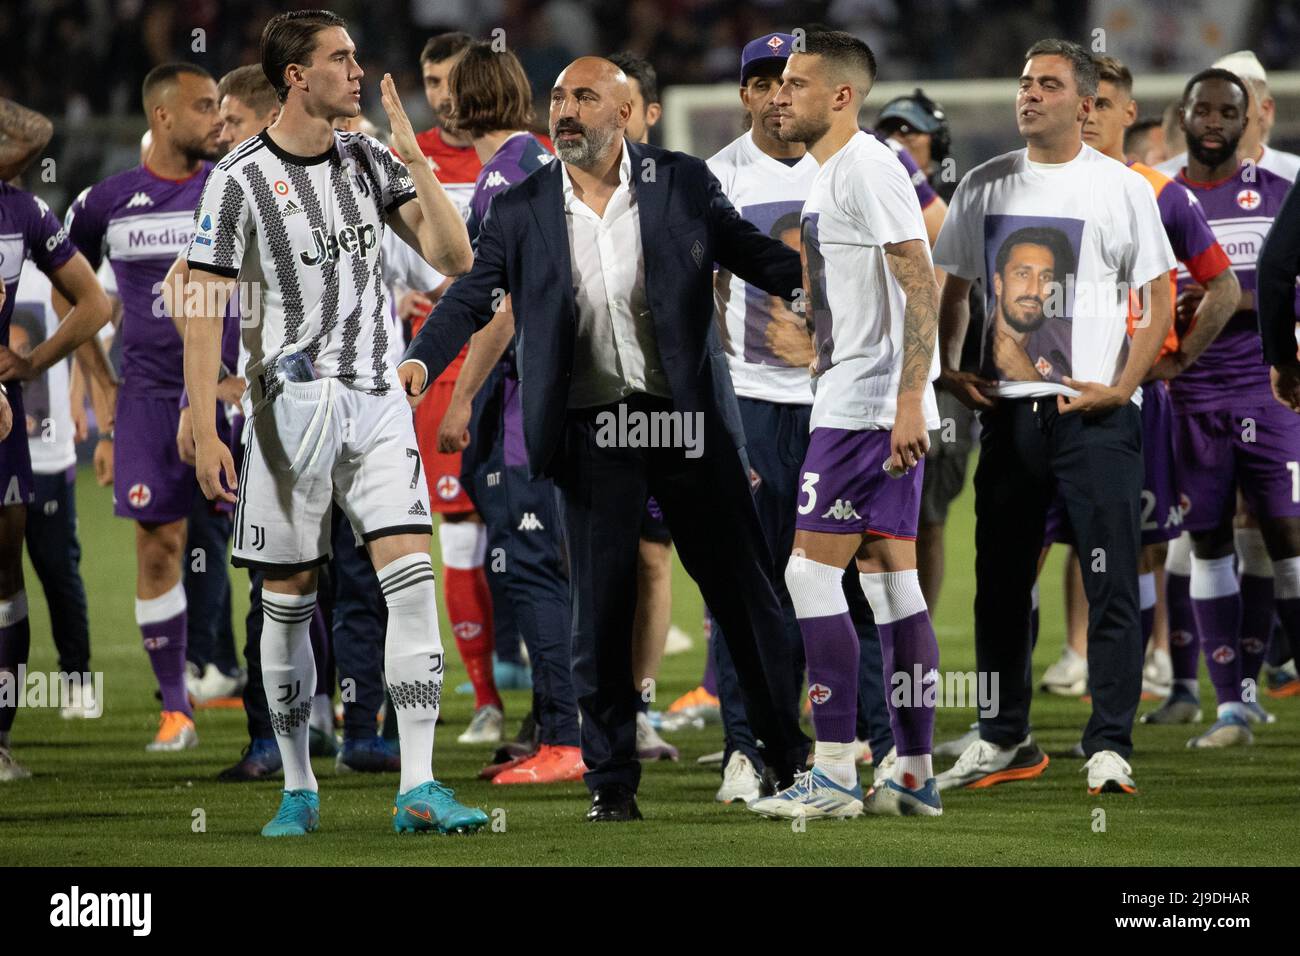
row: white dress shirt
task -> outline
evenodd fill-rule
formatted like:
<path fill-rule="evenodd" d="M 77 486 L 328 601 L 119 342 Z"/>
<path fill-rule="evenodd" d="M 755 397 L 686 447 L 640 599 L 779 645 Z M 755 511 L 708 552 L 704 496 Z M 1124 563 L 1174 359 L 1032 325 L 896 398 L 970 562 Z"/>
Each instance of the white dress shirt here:
<path fill-rule="evenodd" d="M 613 403 L 637 391 L 667 398 L 672 397 L 657 345 L 653 320 L 646 297 L 644 263 L 639 211 L 631 176 L 631 159 L 624 140 L 619 168 L 620 183 L 607 204 L 603 218 L 575 194 L 567 168 L 562 165 L 563 199 L 575 296 L 577 332 L 568 408 L 584 408 Z"/>

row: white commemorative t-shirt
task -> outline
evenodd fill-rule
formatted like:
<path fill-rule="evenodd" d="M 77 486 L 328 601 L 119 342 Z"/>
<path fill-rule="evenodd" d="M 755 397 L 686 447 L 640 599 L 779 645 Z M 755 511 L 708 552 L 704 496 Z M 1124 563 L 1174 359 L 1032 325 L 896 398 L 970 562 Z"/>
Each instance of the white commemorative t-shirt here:
<path fill-rule="evenodd" d="M 813 396 L 807 358 L 808 330 L 804 317 L 792 311 L 787 303 L 724 269 L 715 276 L 715 300 L 718 328 L 737 396 L 786 404 L 812 404 Z M 799 249 L 801 209 L 819 169 L 816 161 L 807 153 L 791 166 L 767 155 L 754 142 L 748 130 L 706 162 L 720 182 L 724 194 L 743 218 L 769 236 Z"/>
<path fill-rule="evenodd" d="M 23 399 L 32 469 L 35 474 L 58 474 L 76 463 L 76 457 L 69 391 L 69 368 L 72 360 L 70 356 L 52 365 L 44 374 L 23 384 Z M 11 324 L 10 346 L 18 349 L 20 335 L 25 339 L 25 354 L 55 333 L 60 323 L 51 303 L 52 286 L 49 279 L 31 259 L 25 259 L 22 265 Z M 14 428 L 24 427 L 23 423 L 14 422 Z"/>
<path fill-rule="evenodd" d="M 378 395 L 400 388 L 391 359 L 381 248 L 388 216 L 416 194 L 408 171 L 380 142 L 364 134 L 335 132 L 332 147 L 316 157 L 298 157 L 283 151 L 265 131 L 234 148 L 211 172 L 195 216 L 195 233 L 187 255 L 189 265 L 249 283 L 240 293 L 260 298 L 250 307 L 260 310 L 260 321 L 244 321 L 242 337 L 250 355 L 246 373 L 256 393 L 273 399 L 281 385 L 273 367 L 281 355 L 302 350 L 311 358 L 318 378 L 332 377 L 353 388 Z"/>
<path fill-rule="evenodd" d="M 983 279 L 989 305 L 981 342 L 980 375 L 998 381 L 998 395 L 1010 398 L 1079 393 L 1062 382 L 1065 377 L 1111 385 L 1117 383 L 1128 357 L 1128 292 L 1166 274 L 1177 265 L 1149 183 L 1141 174 L 1083 144 L 1078 155 L 1067 163 L 1050 165 L 1030 162 L 1024 149 L 1005 154 L 974 168 L 959 185 L 934 249 L 936 266 L 966 280 Z M 1140 405 L 1140 388 L 1132 398 Z"/>
<path fill-rule="evenodd" d="M 892 151 L 872 135 L 859 131 L 819 169 L 802 212 L 802 247 L 806 287 L 813 316 L 817 368 L 811 426 L 858 430 L 893 428 L 902 365 L 905 295 L 887 264 L 885 246 L 918 239 L 928 254 L 927 232 L 912 182 Z M 940 425 L 932 387 L 927 382 L 922 407 L 928 429 Z M 938 377 L 937 349 L 928 380 Z"/>

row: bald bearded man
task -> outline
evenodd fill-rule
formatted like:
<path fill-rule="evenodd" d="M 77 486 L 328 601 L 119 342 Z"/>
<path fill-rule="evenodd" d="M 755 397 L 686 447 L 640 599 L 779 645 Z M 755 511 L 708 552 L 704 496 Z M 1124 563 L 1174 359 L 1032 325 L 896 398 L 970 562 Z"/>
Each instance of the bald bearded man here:
<path fill-rule="evenodd" d="M 609 60 L 584 56 L 559 74 L 550 96 L 550 133 L 559 158 L 496 197 L 479 233 L 473 270 L 452 285 L 409 349 L 398 375 L 415 400 L 510 293 L 522 395 L 522 442 L 532 474 L 552 477 L 561 494 L 569 551 L 573 624 L 573 678 L 582 718 L 581 745 L 593 802 L 587 818 L 593 821 L 639 820 L 631 634 L 635 607 L 638 536 L 647 494 L 658 500 L 688 570 L 726 633 L 755 735 L 766 743 L 765 762 L 779 783 L 788 784 L 805 760 L 808 745 L 785 687 L 791 666 L 771 577 L 773 565 L 752 502 L 737 403 L 713 319 L 712 281 L 715 262 L 775 296 L 800 299 L 801 268 L 798 254 L 739 217 L 702 159 L 624 140 L 632 105 L 627 77 Z"/>

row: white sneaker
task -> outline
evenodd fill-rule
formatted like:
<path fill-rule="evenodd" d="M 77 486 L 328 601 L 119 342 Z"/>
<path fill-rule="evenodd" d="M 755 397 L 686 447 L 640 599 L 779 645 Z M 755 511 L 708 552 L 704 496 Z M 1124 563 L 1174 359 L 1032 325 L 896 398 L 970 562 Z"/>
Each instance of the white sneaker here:
<path fill-rule="evenodd" d="M 31 774 L 27 769 L 17 763 L 8 747 L 0 746 L 0 782 L 10 782 L 30 778 Z"/>
<path fill-rule="evenodd" d="M 663 740 L 653 727 L 647 714 L 638 711 L 636 718 L 636 743 L 638 760 L 667 760 L 676 761 L 680 757 L 677 748 Z"/>
<path fill-rule="evenodd" d="M 82 684 L 75 684 L 70 687 L 68 700 L 60 710 L 61 717 L 66 720 L 79 719 L 93 719 L 101 716 L 102 711 L 95 696 L 93 686 Z"/>
<path fill-rule="evenodd" d="M 1246 718 L 1236 711 L 1228 711 L 1219 715 L 1214 724 L 1204 733 L 1187 741 L 1187 747 L 1191 749 L 1210 749 L 1253 744 L 1253 736 Z"/>
<path fill-rule="evenodd" d="M 747 805 L 750 810 L 771 818 L 804 819 L 833 818 L 845 819 L 861 816 L 863 811 L 863 795 L 860 784 L 855 783 L 851 789 L 838 784 L 820 770 L 815 769 L 796 774 L 793 785 L 772 796 L 759 799 Z"/>
<path fill-rule="evenodd" d="M 933 751 L 933 756 L 954 757 L 959 757 L 979 738 L 978 721 L 970 724 L 970 729 L 960 737 L 934 746 Z"/>
<path fill-rule="evenodd" d="M 504 721 L 503 711 L 494 705 L 489 704 L 477 709 L 467 729 L 457 739 L 460 744 L 487 744 L 498 743 L 502 740 Z"/>
<path fill-rule="evenodd" d="M 888 752 L 882 760 L 874 766 L 873 775 L 873 786 L 880 786 L 883 781 L 892 777 L 897 761 L 897 751 L 895 745 Z"/>
<path fill-rule="evenodd" d="M 1278 719 L 1275 714 L 1266 710 L 1258 701 L 1254 701 L 1244 703 L 1245 715 L 1249 723 L 1256 724 L 1269 724 L 1276 723 Z"/>
<path fill-rule="evenodd" d="M 1089 794 L 1096 795 L 1103 793 L 1121 793 L 1132 794 L 1138 792 L 1131 775 L 1132 770 L 1130 765 L 1114 751 L 1105 750 L 1096 752 L 1085 765 L 1087 776 Z"/>
<path fill-rule="evenodd" d="M 664 656 L 674 656 L 691 650 L 694 645 L 693 639 L 683 630 L 675 625 L 671 625 L 665 641 Z"/>
<path fill-rule="evenodd" d="M 1063 650 L 1061 657 L 1046 669 L 1039 684 L 1044 691 L 1061 696 L 1078 697 L 1086 693 L 1088 673 L 1086 658 L 1077 654 L 1067 645 Z"/>
<path fill-rule="evenodd" d="M 203 675 L 197 685 L 197 691 L 192 690 L 191 694 L 195 699 L 196 703 L 206 703 L 215 699 L 234 696 L 240 689 L 240 678 L 226 675 L 214 663 L 208 663 L 203 671 Z"/>
<path fill-rule="evenodd" d="M 191 661 L 187 661 L 185 668 L 185 683 L 187 692 L 191 698 L 197 701 L 200 700 L 203 672 L 198 665 Z"/>
<path fill-rule="evenodd" d="M 714 797 L 718 803 L 730 804 L 739 800 L 747 804 L 759 798 L 761 779 L 750 759 L 740 751 L 734 751 L 724 771 L 722 784 Z"/>
<path fill-rule="evenodd" d="M 955 787 L 984 788 L 998 783 L 1037 777 L 1043 773 L 1050 761 L 1030 735 L 1013 747 L 1003 748 L 981 739 L 975 741 L 949 770 L 936 776 L 936 783 L 940 791 Z"/>

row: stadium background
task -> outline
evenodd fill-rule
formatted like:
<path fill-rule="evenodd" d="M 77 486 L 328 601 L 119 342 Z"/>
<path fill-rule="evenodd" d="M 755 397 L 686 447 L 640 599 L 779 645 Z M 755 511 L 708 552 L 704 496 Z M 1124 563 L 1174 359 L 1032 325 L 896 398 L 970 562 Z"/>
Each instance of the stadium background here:
<path fill-rule="evenodd" d="M 721 744 L 718 727 L 675 734 L 682 762 L 649 766 L 641 789 L 647 823 L 635 828 L 587 828 L 582 785 L 504 790 L 473 780 L 485 754 L 453 741 L 471 715 L 472 698 L 447 694 L 434 767 L 467 804 L 504 809 L 505 833 L 436 843 L 394 840 L 380 811 L 393 781 L 369 775 L 334 777 L 330 760 L 316 764 L 325 789 L 326 829 L 314 839 L 269 847 L 256 835 L 278 784 L 222 785 L 213 780 L 245 742 L 242 712 L 202 711 L 199 716 L 200 748 L 177 755 L 146 755 L 141 745 L 156 724 L 153 682 L 133 620 L 132 526 L 111 516 L 110 494 L 83 468 L 78 484 L 84 572 L 92 609 L 92 668 L 105 673 L 106 714 L 96 722 L 64 722 L 50 708 L 20 714 L 17 740 L 36 777 L 0 800 L 0 841 L 7 864 L 258 864 L 291 863 L 867 864 L 872 863 L 1107 865 L 1267 864 L 1294 861 L 1300 846 L 1293 810 L 1300 770 L 1300 702 L 1269 702 L 1283 723 L 1267 729 L 1254 747 L 1193 755 L 1184 750 L 1185 727 L 1143 727 L 1137 733 L 1144 793 L 1139 801 L 1086 799 L 1078 762 L 1066 756 L 1087 716 L 1085 703 L 1038 695 L 1035 729 L 1055 765 L 1034 785 L 952 795 L 949 811 L 937 827 L 885 819 L 793 831 L 712 803 L 717 773 L 694 762 Z M 629 3 L 487 0 L 338 1 L 331 8 L 348 18 L 365 70 L 363 111 L 384 129 L 377 80 L 393 71 L 417 130 L 431 125 L 418 75 L 417 54 L 429 34 L 453 27 L 485 36 L 500 27 L 539 91 L 577 54 L 627 49 L 648 56 L 658 70 L 666 113 L 654 141 L 706 157 L 741 131 L 735 84 L 741 43 L 764 32 L 816 21 L 851 30 L 873 45 L 882 66 L 863 121 L 891 97 L 920 85 L 950 113 L 958 172 L 1016 143 L 1012 114 L 1013 80 L 1023 52 L 1034 39 L 1054 35 L 1102 45 L 1132 66 L 1143 115 L 1157 115 L 1190 73 L 1233 49 L 1252 48 L 1266 65 L 1279 109 L 1273 144 L 1295 150 L 1300 140 L 1300 46 L 1300 3 L 1241 0 L 838 0 L 800 3 L 633 0 Z M 8 0 L 0 5 L 0 94 L 51 116 L 56 137 L 25 178 L 60 214 L 81 188 L 138 162 L 140 79 L 156 63 L 179 59 L 202 63 L 216 75 L 257 59 L 257 39 L 267 17 L 294 4 L 239 0 Z M 973 520 L 969 481 L 949 520 L 948 579 L 936 619 L 945 670 L 974 670 L 971 631 Z M 1043 575 L 1043 631 L 1034 672 L 1056 658 L 1063 642 L 1058 548 Z M 702 641 L 692 651 L 666 660 L 658 688 L 658 707 L 695 685 L 702 666 Z M 32 670 L 55 670 L 47 613 L 29 565 L 33 634 Z M 678 566 L 674 591 L 674 622 L 699 638 L 702 610 L 698 592 Z M 960 735 L 972 715 L 940 711 L 935 739 Z M 232 571 L 237 635 L 247 606 L 243 572 Z M 510 725 L 528 707 L 524 692 L 507 692 Z M 448 687 L 464 679 L 453 654 Z"/>

